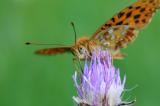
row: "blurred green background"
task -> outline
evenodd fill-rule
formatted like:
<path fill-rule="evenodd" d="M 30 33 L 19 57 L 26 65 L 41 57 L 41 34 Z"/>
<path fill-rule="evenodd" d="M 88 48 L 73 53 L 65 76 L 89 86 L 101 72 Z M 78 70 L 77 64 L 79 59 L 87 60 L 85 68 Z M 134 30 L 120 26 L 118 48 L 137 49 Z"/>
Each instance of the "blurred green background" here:
<path fill-rule="evenodd" d="M 28 46 L 24 45 L 24 42 L 29 41 L 33 41 L 41 43 L 58 43 L 68 45 L 74 44 L 74 34 L 69 22 L 74 21 L 77 29 L 78 37 L 85 36 L 83 35 L 89 36 L 102 24 L 108 19 L 123 8 L 136 1 L 137 0 L 0 0 L 0 75 L 0 106 L 73 106 L 72 96 L 77 94 L 76 93 L 71 77 L 75 70 L 72 59 L 74 57 L 70 54 L 66 54 L 53 56 L 38 56 L 34 54 L 34 51 L 40 48 L 51 47 L 54 46 Z M 146 28 L 140 32 L 138 39 L 126 49 L 122 50 L 129 55 L 123 60 L 115 61 L 116 67 L 119 67 L 122 73 L 126 73 L 127 79 L 126 88 L 133 88 L 137 83 L 138 87 L 130 92 L 128 92 L 131 97 L 132 98 L 136 97 L 137 101 L 135 106 L 158 106 L 160 103 L 160 57 L 160 12 L 155 15 L 151 24 Z"/>

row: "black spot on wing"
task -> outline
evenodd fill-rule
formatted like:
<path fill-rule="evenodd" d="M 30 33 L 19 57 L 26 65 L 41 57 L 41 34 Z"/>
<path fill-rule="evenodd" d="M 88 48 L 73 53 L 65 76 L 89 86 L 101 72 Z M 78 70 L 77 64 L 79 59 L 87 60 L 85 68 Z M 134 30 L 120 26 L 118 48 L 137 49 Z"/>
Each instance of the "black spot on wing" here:
<path fill-rule="evenodd" d="M 149 3 L 155 2 L 154 1 L 154 0 L 150 0 Z"/>
<path fill-rule="evenodd" d="M 139 12 L 144 12 L 145 10 L 145 8 L 143 8 L 139 10 L 141 11 Z"/>
<path fill-rule="evenodd" d="M 105 30 L 105 28 L 103 27 L 101 27 L 101 30 Z"/>
<path fill-rule="evenodd" d="M 105 27 L 110 27 L 112 25 L 110 24 L 105 24 Z"/>
<path fill-rule="evenodd" d="M 123 24 L 123 21 L 119 21 L 121 22 L 116 23 L 116 25 L 120 25 Z"/>
<path fill-rule="evenodd" d="M 127 8 L 131 9 L 134 7 L 130 6 Z"/>
<path fill-rule="evenodd" d="M 146 23 L 146 19 L 142 19 L 142 22 L 145 23 Z"/>
<path fill-rule="evenodd" d="M 111 19 L 113 23 L 114 21 L 115 23 L 115 18 L 114 17 Z"/>
<path fill-rule="evenodd" d="M 121 18 L 125 13 L 124 12 L 120 12 L 118 15 L 118 18 Z"/>
<path fill-rule="evenodd" d="M 139 23 L 139 20 L 136 20 L 135 23 Z"/>
<path fill-rule="evenodd" d="M 148 17 L 148 14 L 145 14 L 146 17 Z"/>
<path fill-rule="evenodd" d="M 137 6 L 136 9 L 140 9 L 141 7 L 142 6 Z"/>
<path fill-rule="evenodd" d="M 134 19 L 138 19 L 140 16 L 140 14 L 138 14 L 134 16 Z"/>
<path fill-rule="evenodd" d="M 124 23 L 124 25 L 129 25 L 129 23 Z"/>
<path fill-rule="evenodd" d="M 132 15 L 132 11 L 131 11 L 126 14 L 126 18 L 128 18 Z"/>

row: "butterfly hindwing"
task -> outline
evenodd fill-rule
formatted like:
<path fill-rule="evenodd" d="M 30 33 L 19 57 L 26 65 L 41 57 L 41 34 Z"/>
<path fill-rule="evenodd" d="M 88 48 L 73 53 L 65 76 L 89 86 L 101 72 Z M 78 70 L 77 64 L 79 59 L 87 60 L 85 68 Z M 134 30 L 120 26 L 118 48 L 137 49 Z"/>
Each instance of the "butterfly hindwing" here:
<path fill-rule="evenodd" d="M 120 25 L 116 26 L 113 26 L 104 31 L 100 31 L 102 32 L 98 33 L 98 36 L 95 37 L 97 38 L 95 38 L 97 42 L 104 47 L 111 49 L 116 49 L 125 47 L 132 41 L 136 38 L 138 31 L 136 28 L 126 25 Z"/>

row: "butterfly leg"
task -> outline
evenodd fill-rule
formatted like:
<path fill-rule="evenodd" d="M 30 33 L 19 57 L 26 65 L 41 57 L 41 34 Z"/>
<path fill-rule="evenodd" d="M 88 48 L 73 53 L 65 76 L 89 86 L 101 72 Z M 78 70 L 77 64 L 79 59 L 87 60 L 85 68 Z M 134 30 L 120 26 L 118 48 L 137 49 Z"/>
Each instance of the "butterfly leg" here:
<path fill-rule="evenodd" d="M 81 60 L 76 57 L 74 57 L 73 60 L 74 64 L 76 68 L 76 70 L 79 70 L 79 68 L 82 73 L 83 73 L 83 70 L 82 65 L 80 61 Z"/>

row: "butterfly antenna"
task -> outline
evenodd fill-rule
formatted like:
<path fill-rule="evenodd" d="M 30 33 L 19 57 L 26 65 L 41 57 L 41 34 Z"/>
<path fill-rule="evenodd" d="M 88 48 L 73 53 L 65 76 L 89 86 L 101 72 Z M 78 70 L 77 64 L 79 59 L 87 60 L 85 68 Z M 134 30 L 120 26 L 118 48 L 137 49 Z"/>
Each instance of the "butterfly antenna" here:
<path fill-rule="evenodd" d="M 76 42 L 77 38 L 77 35 L 75 27 L 74 22 L 71 22 L 71 24 L 73 28 L 75 36 L 75 46 L 76 44 L 77 40 Z"/>
<path fill-rule="evenodd" d="M 25 42 L 26 45 L 50 45 L 61 46 L 65 46 L 67 45 L 59 44 L 51 44 L 41 43 L 29 42 Z"/>

